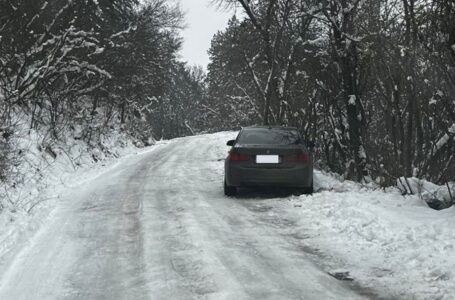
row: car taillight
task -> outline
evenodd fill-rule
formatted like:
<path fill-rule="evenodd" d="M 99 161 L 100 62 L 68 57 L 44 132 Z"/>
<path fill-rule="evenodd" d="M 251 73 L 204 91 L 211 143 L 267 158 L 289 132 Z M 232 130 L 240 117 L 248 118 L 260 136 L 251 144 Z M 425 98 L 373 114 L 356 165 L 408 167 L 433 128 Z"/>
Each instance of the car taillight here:
<path fill-rule="evenodd" d="M 301 154 L 295 154 L 287 156 L 286 159 L 287 161 L 296 162 L 308 162 L 309 160 L 310 159 L 308 154 L 304 153 L 299 153 Z"/>
<path fill-rule="evenodd" d="M 228 157 L 230 161 L 246 161 L 250 159 L 249 155 L 238 153 L 239 152 L 230 151 Z"/>

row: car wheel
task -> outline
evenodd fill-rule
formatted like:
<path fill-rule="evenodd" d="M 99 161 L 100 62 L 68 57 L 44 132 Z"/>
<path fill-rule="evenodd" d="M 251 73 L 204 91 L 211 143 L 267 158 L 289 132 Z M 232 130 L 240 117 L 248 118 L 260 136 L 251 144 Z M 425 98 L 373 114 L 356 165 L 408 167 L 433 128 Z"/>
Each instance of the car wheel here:
<path fill-rule="evenodd" d="M 301 195 L 309 195 L 313 194 L 313 184 L 312 182 L 310 187 L 303 188 L 299 188 L 299 189 L 295 191 L 294 195 L 300 196 Z"/>
<path fill-rule="evenodd" d="M 237 193 L 237 188 L 233 186 L 228 186 L 226 183 L 226 181 L 224 181 L 224 194 L 227 196 L 235 196 Z"/>
<path fill-rule="evenodd" d="M 310 195 L 313 194 L 313 184 L 312 186 L 304 189 L 304 194 Z"/>

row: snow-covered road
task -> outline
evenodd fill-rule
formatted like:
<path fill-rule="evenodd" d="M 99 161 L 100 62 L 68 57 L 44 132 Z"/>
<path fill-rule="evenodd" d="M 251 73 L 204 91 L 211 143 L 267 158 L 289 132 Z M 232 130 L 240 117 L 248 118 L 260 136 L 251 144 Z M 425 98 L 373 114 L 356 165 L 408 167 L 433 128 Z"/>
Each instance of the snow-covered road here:
<path fill-rule="evenodd" d="M 292 220 L 272 217 L 267 199 L 249 196 L 234 198 L 225 198 L 222 189 L 222 165 L 227 149 L 222 146 L 232 133 L 217 134 L 209 139 L 204 136 L 178 139 L 154 147 L 149 151 L 127 159 L 97 178 L 72 189 L 53 212 L 46 223 L 0 275 L 0 299 L 247 299 L 353 299 L 365 297 L 345 281 L 336 280 L 314 264 L 296 237 L 283 234 L 283 229 L 294 225 Z"/>

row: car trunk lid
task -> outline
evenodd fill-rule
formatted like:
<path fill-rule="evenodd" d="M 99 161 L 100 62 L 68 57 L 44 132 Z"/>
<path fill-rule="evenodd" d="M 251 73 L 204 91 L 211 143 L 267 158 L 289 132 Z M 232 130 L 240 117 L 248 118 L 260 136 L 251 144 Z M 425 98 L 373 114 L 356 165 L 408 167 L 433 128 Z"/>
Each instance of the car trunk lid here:
<path fill-rule="evenodd" d="M 249 160 L 242 163 L 245 167 L 260 168 L 277 168 L 292 167 L 297 163 L 297 159 L 298 155 L 307 155 L 309 160 L 309 153 L 300 145 L 237 145 L 231 149 L 232 151 L 249 156 Z M 257 162 L 257 155 L 264 156 L 274 155 L 278 156 L 278 163 L 263 163 Z M 299 161 L 299 163 L 303 163 L 305 161 Z"/>

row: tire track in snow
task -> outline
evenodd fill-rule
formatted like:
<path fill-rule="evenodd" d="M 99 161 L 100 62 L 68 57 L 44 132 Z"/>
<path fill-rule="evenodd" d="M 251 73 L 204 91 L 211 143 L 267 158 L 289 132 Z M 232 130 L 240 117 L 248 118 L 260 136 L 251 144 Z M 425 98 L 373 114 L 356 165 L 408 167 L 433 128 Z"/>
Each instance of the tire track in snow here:
<path fill-rule="evenodd" d="M 340 293 L 354 297 L 343 286 L 331 295 L 326 291 L 332 285 L 340 284 L 320 270 L 316 280 L 310 276 L 302 276 L 306 268 L 314 272 L 315 267 L 308 263 L 300 264 L 301 269 L 294 267 L 295 262 L 282 256 L 288 254 L 274 248 L 282 248 L 275 243 L 284 241 L 280 238 L 266 239 L 274 234 L 260 228 L 244 205 L 232 199 L 227 199 L 222 195 L 220 174 L 216 173 L 216 168 L 201 166 L 218 158 L 212 156 L 209 149 L 213 149 L 213 144 L 205 145 L 202 141 L 198 143 L 196 137 L 185 147 L 179 147 L 181 153 L 176 155 L 179 159 L 172 158 L 160 172 L 165 171 L 166 178 L 170 178 L 169 170 L 174 170 L 175 182 L 180 188 L 177 192 L 163 198 L 161 210 L 167 210 L 180 228 L 178 239 L 171 242 L 176 244 L 185 240 L 184 259 L 180 259 L 176 273 L 184 269 L 184 280 L 189 281 L 187 291 L 197 298 L 201 295 L 197 290 L 207 278 L 215 279 L 205 283 L 207 294 L 201 293 L 206 297 L 216 299 L 222 297 L 248 299 L 320 299 L 322 293 L 332 299 L 339 299 Z M 323 278 L 327 286 L 318 284 L 319 277 Z M 190 257 L 198 254 L 203 257 L 196 259 Z M 170 255 L 178 255 L 179 248 Z M 301 259 L 293 252 L 294 258 Z M 191 153 L 190 157 L 185 156 L 185 153 Z M 187 158 L 182 163 L 182 157 Z M 169 162 L 174 162 L 171 167 Z"/>

